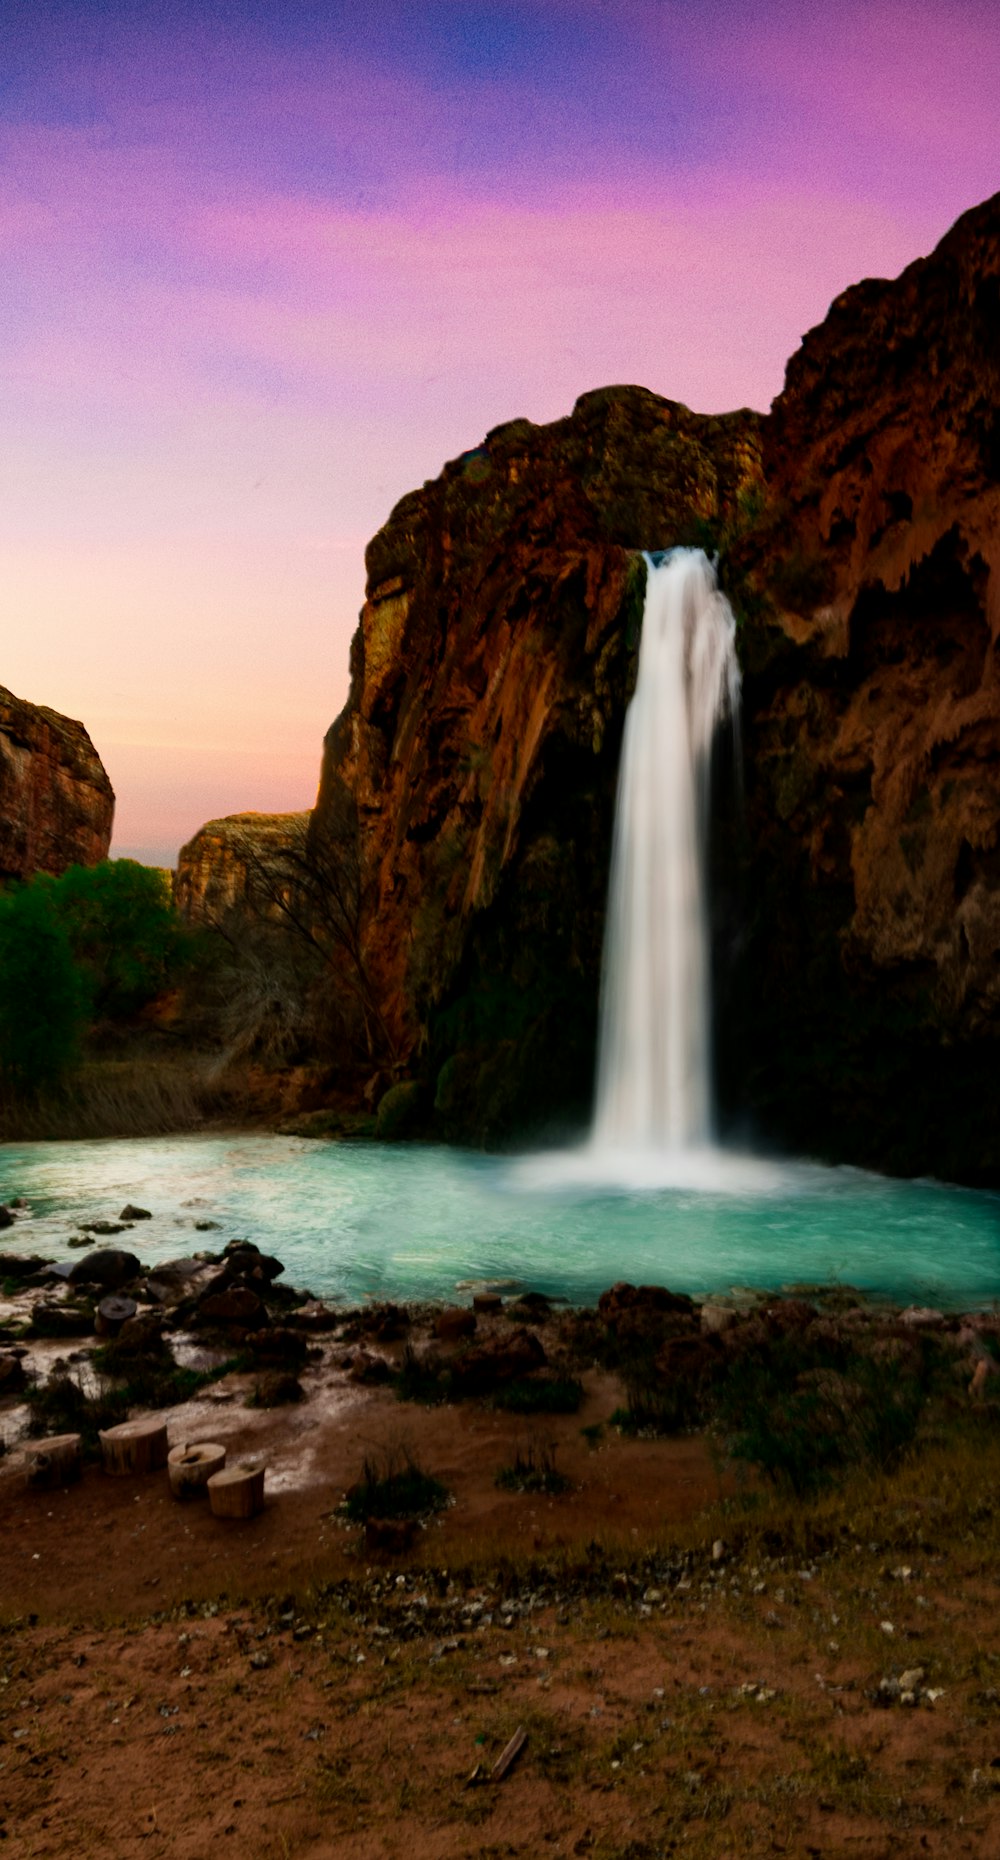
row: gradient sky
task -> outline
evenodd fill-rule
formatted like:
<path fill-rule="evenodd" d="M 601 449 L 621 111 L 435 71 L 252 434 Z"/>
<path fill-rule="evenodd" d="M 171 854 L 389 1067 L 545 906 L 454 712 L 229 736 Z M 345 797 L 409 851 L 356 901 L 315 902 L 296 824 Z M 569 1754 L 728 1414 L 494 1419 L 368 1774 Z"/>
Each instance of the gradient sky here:
<path fill-rule="evenodd" d="M 86 721 L 118 793 L 115 852 L 167 862 L 204 819 L 233 810 L 308 807 L 314 798 L 322 734 L 346 698 L 348 643 L 364 593 L 363 546 L 399 496 L 508 417 L 558 418 L 586 388 L 635 381 L 705 411 L 770 403 L 792 350 L 841 288 L 865 275 L 892 275 L 935 243 L 961 211 L 1000 188 L 1000 16 L 994 0 L 825 0 L 513 0 L 509 2 L 229 0 L 0 0 L 0 684 Z"/>

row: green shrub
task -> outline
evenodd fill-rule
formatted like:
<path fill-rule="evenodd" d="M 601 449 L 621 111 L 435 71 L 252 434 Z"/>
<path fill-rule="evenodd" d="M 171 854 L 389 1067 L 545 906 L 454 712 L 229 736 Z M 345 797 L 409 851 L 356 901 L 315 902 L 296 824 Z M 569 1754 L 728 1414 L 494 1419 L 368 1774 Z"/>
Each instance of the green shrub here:
<path fill-rule="evenodd" d="M 30 1096 L 59 1083 L 77 1058 L 84 1013 L 84 992 L 65 927 L 54 907 L 50 888 L 35 884 L 17 887 L 0 898 L 0 1077 L 13 1092 Z"/>
<path fill-rule="evenodd" d="M 47 885 L 56 913 L 64 928 L 83 980 L 92 1015 L 114 1019 L 131 1015 L 166 988 L 186 959 L 188 937 L 172 903 L 169 878 L 164 871 L 122 858 L 92 866 L 71 866 L 58 880 L 34 881 Z"/>
<path fill-rule="evenodd" d="M 441 1359 L 431 1356 L 420 1357 L 408 1343 L 404 1349 L 400 1367 L 395 1379 L 395 1392 L 398 1400 L 418 1402 L 424 1405 L 438 1405 L 452 1399 L 452 1377 L 449 1367 Z"/>
<path fill-rule="evenodd" d="M 388 1519 L 413 1517 L 440 1510 L 447 1502 L 449 1494 L 442 1482 L 422 1469 L 409 1448 L 387 1450 L 380 1461 L 366 1454 L 361 1479 L 348 1489 L 341 1508 L 352 1522 L 362 1523 L 370 1519 Z"/>
<path fill-rule="evenodd" d="M 555 1462 L 555 1445 L 551 1444 L 530 1444 L 525 1448 L 517 1447 L 513 1463 L 499 1469 L 495 1477 L 495 1483 L 499 1489 L 557 1495 L 569 1489 L 571 1481 L 557 1469 Z"/>

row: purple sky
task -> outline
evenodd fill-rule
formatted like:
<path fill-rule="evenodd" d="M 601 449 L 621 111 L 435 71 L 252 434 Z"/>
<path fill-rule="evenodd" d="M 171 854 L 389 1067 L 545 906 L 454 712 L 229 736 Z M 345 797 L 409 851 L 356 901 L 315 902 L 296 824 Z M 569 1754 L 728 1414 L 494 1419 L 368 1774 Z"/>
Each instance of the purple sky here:
<path fill-rule="evenodd" d="M 1000 187 L 1000 14 L 993 2 L 857 4 L 828 1 L 538 0 L 352 4 L 5 0 L 0 110 L 0 321 L 6 361 L 0 413 L 0 684 L 85 720 L 119 794 L 115 852 L 167 861 L 206 817 L 236 809 L 309 806 L 314 796 L 322 734 L 346 697 L 348 642 L 363 595 L 363 546 L 398 497 L 505 418 L 557 418 L 588 387 L 633 380 L 706 411 L 770 403 L 791 350 L 840 289 L 867 274 L 891 275 L 933 245 L 960 212 Z"/>

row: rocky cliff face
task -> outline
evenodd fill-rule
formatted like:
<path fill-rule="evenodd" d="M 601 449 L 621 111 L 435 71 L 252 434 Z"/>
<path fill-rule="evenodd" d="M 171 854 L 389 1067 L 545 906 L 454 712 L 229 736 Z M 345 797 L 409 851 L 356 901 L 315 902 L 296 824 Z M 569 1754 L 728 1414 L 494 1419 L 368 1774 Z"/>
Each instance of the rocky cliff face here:
<path fill-rule="evenodd" d="M 195 925 L 220 925 L 234 912 L 265 919 L 282 915 L 282 899 L 291 890 L 293 862 L 303 857 L 309 812 L 278 814 L 247 812 L 210 821 L 181 849 L 174 878 L 174 903 L 187 921 Z"/>
<path fill-rule="evenodd" d="M 1000 621 L 1000 199 L 999 195 L 960 219 L 935 252 L 893 282 L 867 281 L 844 293 L 794 356 L 763 436 L 769 506 L 759 526 L 734 552 L 737 592 L 743 599 L 750 861 L 747 920 L 750 934 L 724 1060 L 732 1100 L 748 1101 L 788 1139 L 869 1161 L 970 1176 L 1000 1173 L 1000 1144 L 989 1105 L 1000 1023 L 1000 698 L 996 645 Z"/>
<path fill-rule="evenodd" d="M 585 394 L 569 418 L 541 428 L 522 420 L 500 429 L 399 505 L 369 548 L 367 598 L 353 645 L 351 698 L 326 740 L 320 796 L 309 829 L 310 859 L 359 937 L 352 948 L 383 1077 L 417 1081 L 407 1100 L 417 1124 L 440 1135 L 499 1142 L 558 1114 L 581 1119 L 589 1108 L 613 802 L 623 717 L 634 671 L 644 578 L 640 551 L 693 541 L 719 553 L 721 577 L 737 611 L 745 696 L 746 810 L 721 810 L 714 849 L 719 1079 L 730 1114 L 779 1142 L 885 1167 L 1000 1180 L 1000 1131 L 992 1114 L 1000 996 L 1000 195 L 963 217 L 933 253 L 892 282 L 870 280 L 844 293 L 794 356 L 772 414 L 703 418 L 636 387 Z M 192 897 L 240 888 L 233 851 L 211 826 L 187 849 Z"/>
<path fill-rule="evenodd" d="M 43 872 L 57 875 L 73 864 L 94 864 L 107 857 L 113 824 L 114 796 L 108 777 L 83 725 L 46 708 L 27 703 L 0 686 L 0 882 Z"/>
<path fill-rule="evenodd" d="M 582 397 L 571 417 L 542 428 L 523 421 L 500 429 L 399 505 L 368 549 L 368 595 L 353 646 L 350 703 L 328 736 L 311 844 L 328 858 L 357 834 L 362 937 L 368 976 L 382 1008 L 388 1060 L 421 1076 L 436 1130 L 490 1141 L 555 1112 L 583 1115 L 589 1102 L 614 788 L 644 585 L 641 551 L 701 538 L 736 520 L 760 481 L 759 421 L 752 413 L 705 419 L 639 388 L 611 388 Z"/>

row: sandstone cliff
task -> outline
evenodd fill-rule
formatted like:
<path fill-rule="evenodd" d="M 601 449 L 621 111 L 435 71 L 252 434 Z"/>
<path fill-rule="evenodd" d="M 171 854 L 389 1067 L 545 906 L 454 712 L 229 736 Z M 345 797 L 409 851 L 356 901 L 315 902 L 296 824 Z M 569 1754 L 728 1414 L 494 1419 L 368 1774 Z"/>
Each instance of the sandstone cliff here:
<path fill-rule="evenodd" d="M 350 949 L 382 1079 L 411 1077 L 415 1126 L 445 1136 L 499 1142 L 556 1115 L 583 1118 L 589 1105 L 613 802 L 623 716 L 633 675 L 644 578 L 640 551 L 693 541 L 715 551 L 737 613 L 745 698 L 745 810 L 721 809 L 714 850 L 719 1079 L 730 1115 L 778 1141 L 880 1166 L 1000 1180 L 1000 1141 L 992 1100 L 1000 1018 L 1000 414 L 1000 195 L 963 217 L 933 253 L 894 281 L 870 280 L 845 292 L 793 357 L 772 414 L 703 418 L 637 387 L 584 394 L 570 417 L 541 428 L 521 420 L 499 429 L 399 504 L 369 548 L 367 598 L 353 645 L 350 701 L 328 735 L 308 846 L 314 869 L 358 934 Z M 192 898 L 241 890 L 233 852 L 212 824 L 187 850 Z"/>
<path fill-rule="evenodd" d="M 180 851 L 173 884 L 174 902 L 186 921 L 194 925 L 220 925 L 234 912 L 261 918 L 282 918 L 282 904 L 291 890 L 293 865 L 304 853 L 309 812 L 271 814 L 248 812 L 207 822 Z"/>
<path fill-rule="evenodd" d="M 1000 617 L 1000 194 L 963 217 L 934 252 L 890 283 L 870 280 L 842 294 L 788 365 L 785 387 L 763 429 L 769 505 L 758 531 L 736 550 L 743 599 L 749 840 L 749 945 L 725 1055 L 732 1100 L 750 1101 L 790 1139 L 879 1163 L 973 1175 L 1000 1173 L 1000 1136 L 994 1132 L 991 1099 L 1000 1017 L 1000 695 L 996 651 Z"/>
<path fill-rule="evenodd" d="M 48 709 L 19 699 L 0 686 L 0 881 L 27 877 L 38 871 L 58 875 L 72 864 L 94 865 L 108 856 L 113 821 L 114 795 L 108 777 L 83 725 Z"/>
<path fill-rule="evenodd" d="M 310 842 L 326 858 L 357 832 L 364 961 L 384 1022 L 386 1060 L 422 1076 L 427 1110 L 439 1132 L 495 1140 L 551 1113 L 584 1115 L 589 1098 L 613 797 L 644 582 L 640 551 L 700 538 L 709 528 L 733 522 L 760 479 L 758 418 L 748 413 L 706 419 L 637 387 L 585 394 L 570 417 L 541 428 L 522 420 L 500 429 L 399 505 L 367 551 L 368 595 L 352 651 L 352 688 L 347 708 L 329 733 Z"/>

